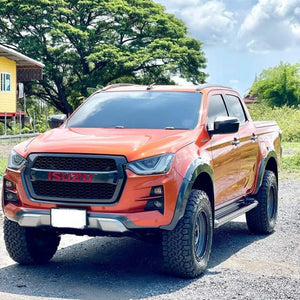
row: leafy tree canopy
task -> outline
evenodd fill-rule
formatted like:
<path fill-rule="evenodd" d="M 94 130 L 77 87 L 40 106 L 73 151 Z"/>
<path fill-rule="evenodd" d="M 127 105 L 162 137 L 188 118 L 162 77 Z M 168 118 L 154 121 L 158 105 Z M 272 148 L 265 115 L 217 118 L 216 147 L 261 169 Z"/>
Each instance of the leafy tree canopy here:
<path fill-rule="evenodd" d="M 40 61 L 45 64 L 44 79 L 38 83 L 30 84 L 30 93 L 50 103 L 65 113 L 70 113 L 93 88 L 119 82 L 168 84 L 172 82 L 171 77 L 176 74 L 194 83 L 203 83 L 207 75 L 201 71 L 205 66 L 205 59 L 201 43 L 197 40 L 187 37 L 187 30 L 183 22 L 172 15 L 164 12 L 164 7 L 149 0 L 0 0 L 0 43 Z"/>
<path fill-rule="evenodd" d="M 262 71 L 258 78 L 253 84 L 251 90 L 251 95 L 257 95 L 258 99 L 266 101 L 272 106 L 276 106 L 280 107 L 284 105 L 291 106 L 296 106 L 300 105 L 300 63 L 293 65 L 286 63 L 281 62 L 278 66 Z"/>

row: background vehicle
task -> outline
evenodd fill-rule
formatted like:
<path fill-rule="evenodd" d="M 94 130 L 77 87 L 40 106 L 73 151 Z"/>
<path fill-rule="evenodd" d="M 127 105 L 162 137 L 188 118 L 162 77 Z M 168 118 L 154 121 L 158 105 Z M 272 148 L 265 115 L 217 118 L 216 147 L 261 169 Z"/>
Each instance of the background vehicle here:
<path fill-rule="evenodd" d="M 249 230 L 254 233 L 267 234 L 274 230 L 277 216 L 278 190 L 278 163 L 281 155 L 280 130 L 275 121 L 253 122 L 238 93 L 229 88 L 218 86 L 145 86 L 119 84 L 105 88 L 92 95 L 62 126 L 16 146 L 10 156 L 3 183 L 4 238 L 8 252 L 13 259 L 21 264 L 44 263 L 51 259 L 57 249 L 61 234 L 70 233 L 95 236 L 102 235 L 161 235 L 165 271 L 175 275 L 185 277 L 196 277 L 206 269 L 211 250 L 213 229 L 245 213 Z"/>

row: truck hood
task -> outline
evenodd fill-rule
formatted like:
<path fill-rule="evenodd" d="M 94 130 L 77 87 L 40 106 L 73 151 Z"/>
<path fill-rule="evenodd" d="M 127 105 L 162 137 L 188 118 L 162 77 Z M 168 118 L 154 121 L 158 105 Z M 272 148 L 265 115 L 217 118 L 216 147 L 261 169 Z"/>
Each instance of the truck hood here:
<path fill-rule="evenodd" d="M 173 130 L 151 129 L 116 129 L 112 128 L 106 129 L 84 128 L 65 128 L 61 127 L 49 131 L 29 141 L 21 143 L 15 147 L 15 150 L 25 158 L 31 153 L 73 153 L 90 154 L 119 155 L 126 156 L 127 160 L 129 161 L 152 156 L 164 153 L 174 153 L 188 144 L 195 142 L 200 133 L 200 129 L 194 130 Z"/>

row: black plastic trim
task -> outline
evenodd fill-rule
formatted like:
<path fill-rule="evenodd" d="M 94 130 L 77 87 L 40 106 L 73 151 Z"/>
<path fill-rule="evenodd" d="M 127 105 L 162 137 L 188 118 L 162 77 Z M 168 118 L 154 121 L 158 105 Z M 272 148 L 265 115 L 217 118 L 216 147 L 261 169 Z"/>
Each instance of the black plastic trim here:
<path fill-rule="evenodd" d="M 276 162 L 276 163 L 278 167 L 278 162 L 277 155 L 275 151 L 276 150 L 271 150 L 266 157 L 262 158 L 259 169 L 259 173 L 257 179 L 257 184 L 256 189 L 254 194 L 257 194 L 262 183 L 264 174 L 265 172 L 266 167 L 270 158 L 274 158 Z M 277 174 L 275 174 L 276 176 L 277 178 Z"/>
<path fill-rule="evenodd" d="M 178 196 L 174 213 L 173 218 L 170 224 L 166 225 L 160 226 L 161 229 L 168 230 L 173 230 L 176 226 L 179 220 L 183 217 L 189 196 L 191 192 L 194 183 L 197 178 L 201 173 L 205 173 L 209 175 L 213 183 L 213 172 L 211 166 L 207 162 L 200 158 L 196 158 L 190 165 L 183 179 L 181 187 Z"/>

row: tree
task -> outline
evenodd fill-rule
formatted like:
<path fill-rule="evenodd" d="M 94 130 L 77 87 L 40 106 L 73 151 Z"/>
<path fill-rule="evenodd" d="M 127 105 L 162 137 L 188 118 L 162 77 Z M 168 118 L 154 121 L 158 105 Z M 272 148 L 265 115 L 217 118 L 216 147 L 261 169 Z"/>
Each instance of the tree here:
<path fill-rule="evenodd" d="M 0 0 L 0 44 L 10 47 L 45 64 L 44 79 L 37 83 L 30 84 L 30 94 L 36 96 L 53 105 L 64 113 L 69 113 L 78 106 L 81 100 L 89 95 L 89 88 L 120 82 L 139 83 L 148 84 L 152 83 L 165 84 L 172 82 L 172 75 L 178 75 L 194 83 L 203 83 L 207 75 L 200 70 L 205 68 L 205 60 L 201 42 L 187 36 L 187 30 L 183 22 L 172 15 L 164 12 L 164 7 L 149 0 Z"/>
<path fill-rule="evenodd" d="M 258 78 L 253 84 L 251 90 L 251 95 L 257 95 L 258 100 L 264 100 L 272 106 L 277 106 L 279 107 L 284 105 L 297 107 L 300 103 L 300 64 L 291 65 L 291 64 L 281 62 L 278 66 L 262 71 Z"/>

